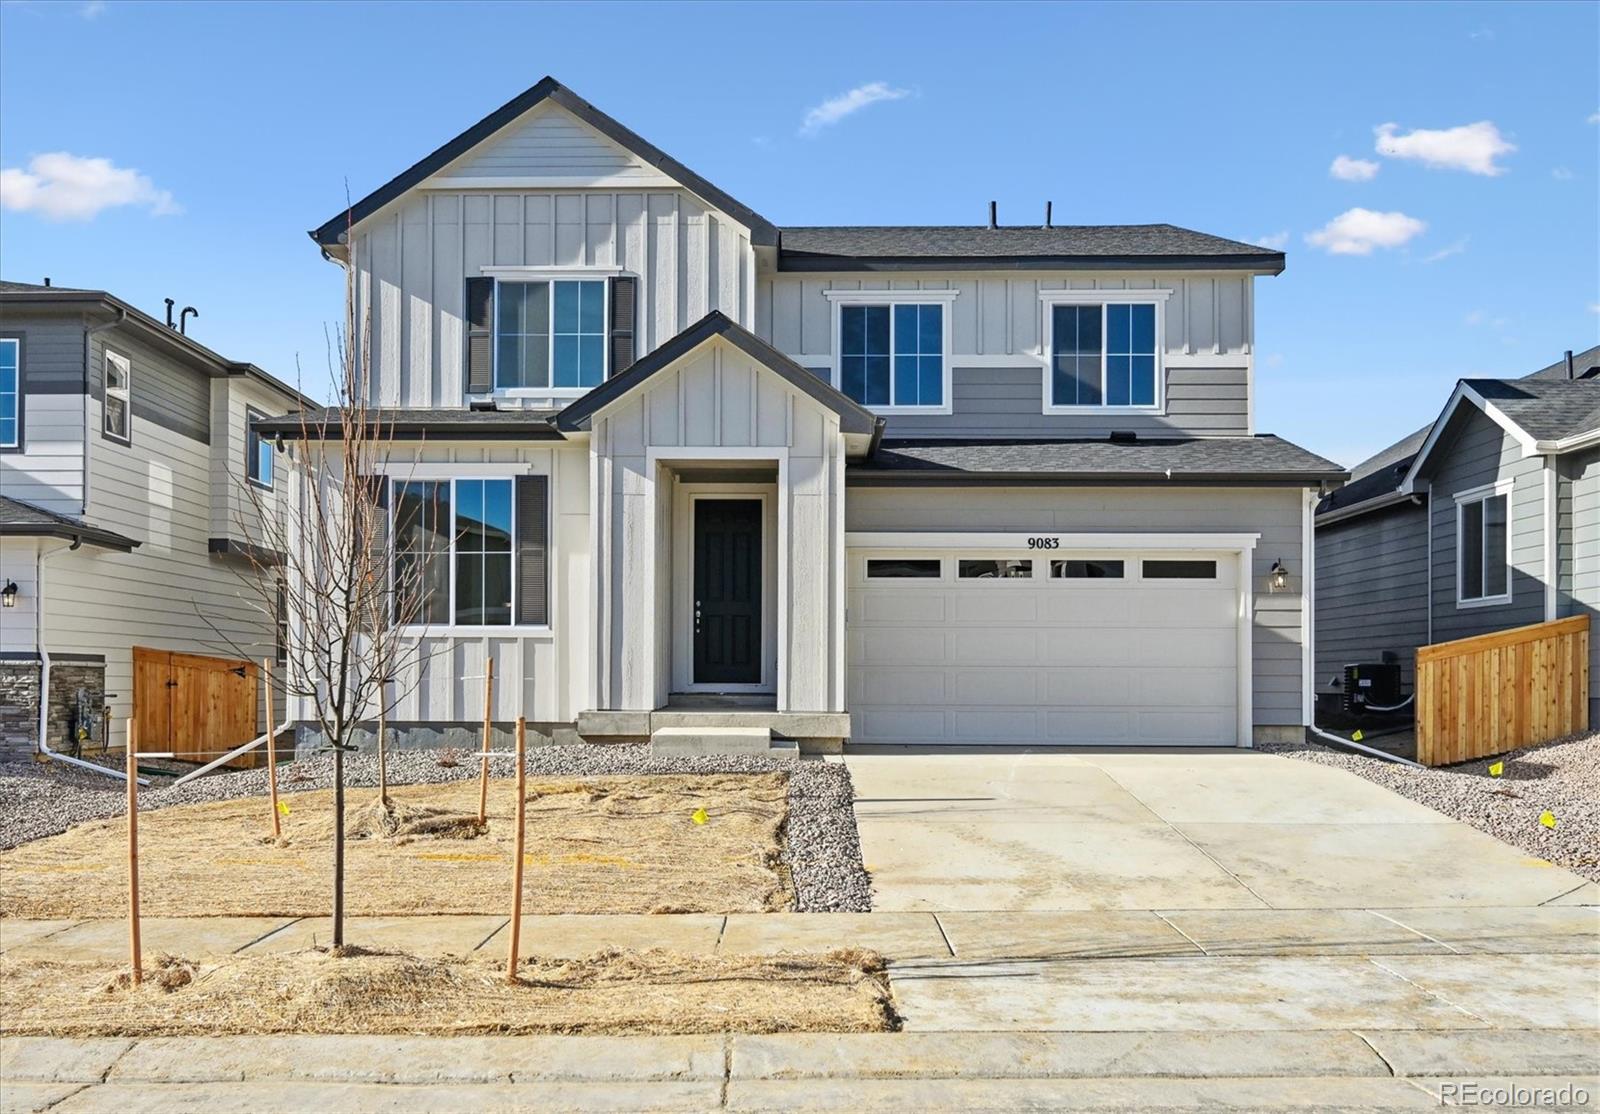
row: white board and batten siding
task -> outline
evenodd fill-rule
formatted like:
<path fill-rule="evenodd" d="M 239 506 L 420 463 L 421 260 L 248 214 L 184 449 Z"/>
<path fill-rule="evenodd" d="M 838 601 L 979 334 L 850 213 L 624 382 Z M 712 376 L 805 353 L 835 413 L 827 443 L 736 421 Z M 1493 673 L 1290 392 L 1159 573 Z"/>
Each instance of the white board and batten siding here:
<path fill-rule="evenodd" d="M 547 627 L 455 628 L 443 624 L 417 628 L 407 640 L 391 694 L 390 722 L 476 723 L 483 718 L 485 662 L 495 662 L 493 720 L 504 723 L 523 717 L 534 723 L 571 723 L 586 705 L 588 673 L 584 667 L 590 656 L 590 464 L 583 445 L 440 443 L 411 447 L 399 442 L 390 447 L 384 472 L 393 480 L 536 475 L 549 476 L 550 517 L 549 556 L 550 621 Z"/>
<path fill-rule="evenodd" d="M 843 680 L 839 649 L 843 635 L 843 444 L 837 416 L 732 345 L 713 339 L 594 416 L 592 440 L 598 486 L 610 496 L 597 502 L 595 560 L 597 570 L 596 625 L 603 632 L 596 659 L 596 707 L 646 711 L 663 704 L 671 678 L 670 645 L 662 628 L 671 622 L 670 594 L 665 578 L 690 575 L 671 566 L 671 529 L 677 526 L 663 509 L 672 480 L 669 469 L 682 463 L 747 461 L 753 466 L 777 465 L 776 495 L 779 505 L 776 697 L 780 711 L 837 711 L 843 708 Z"/>
<path fill-rule="evenodd" d="M 377 403 L 384 406 L 464 407 L 465 280 L 499 267 L 630 274 L 639 277 L 637 355 L 645 355 L 714 309 L 749 327 L 754 317 L 756 263 L 748 229 L 685 190 L 665 185 L 629 187 L 625 177 L 602 189 L 472 189 L 454 185 L 484 179 L 443 173 L 365 220 L 352 231 L 358 320 L 370 320 Z M 527 398 L 524 404 L 536 406 L 547 400 Z"/>
<path fill-rule="evenodd" d="M 1252 553 L 1252 720 L 1257 728 L 1304 724 L 1304 553 L 1304 494 L 1299 488 L 1224 488 L 1155 490 L 1135 487 L 1050 489 L 1028 488 L 921 489 L 856 487 L 851 490 L 845 514 L 849 532 L 940 532 L 959 522 L 961 530 L 1026 534 L 1238 533 L 1260 535 Z M 1291 573 L 1287 592 L 1271 593 L 1266 587 L 1272 563 L 1280 558 Z"/>
<path fill-rule="evenodd" d="M 828 293 L 854 290 L 959 291 L 950 304 L 953 414 L 936 416 L 897 414 L 889 418 L 888 435 L 969 437 L 1035 435 L 1103 436 L 1115 428 L 1149 434 L 1235 436 L 1251 433 L 1253 290 L 1251 276 L 1234 273 L 1184 273 L 872 275 L 764 275 L 756 285 L 756 332 L 797 361 L 826 377 L 831 373 L 834 305 Z M 1143 289 L 1172 291 L 1164 302 L 1163 364 L 1167 373 L 1163 414 L 1044 414 L 1044 338 L 1046 308 L 1040 296 L 1051 291 L 1124 291 Z"/>

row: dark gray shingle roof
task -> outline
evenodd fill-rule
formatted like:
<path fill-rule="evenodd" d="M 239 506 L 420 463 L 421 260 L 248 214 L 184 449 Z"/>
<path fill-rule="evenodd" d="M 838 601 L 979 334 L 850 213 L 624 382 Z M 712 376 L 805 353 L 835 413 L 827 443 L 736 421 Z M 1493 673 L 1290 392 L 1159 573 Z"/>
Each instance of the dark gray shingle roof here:
<path fill-rule="evenodd" d="M 1588 432 L 1600 427 L 1600 379 L 1580 379 L 1529 378 L 1517 380 L 1474 379 L 1463 381 L 1533 438 L 1540 441 L 1556 441 Z"/>
<path fill-rule="evenodd" d="M 78 519 L 42 508 L 32 504 L 6 496 L 0 496 L 0 536 L 25 537 L 52 537 L 82 541 L 86 543 L 127 552 L 138 546 L 138 542 L 110 530 L 92 526 Z"/>
<path fill-rule="evenodd" d="M 1573 361 L 1574 377 L 1581 378 L 1588 372 L 1600 372 L 1600 346 L 1596 346 L 1580 352 L 1574 352 Z M 1549 379 L 1567 379 L 1567 361 L 1563 358 L 1531 374 L 1526 378 Z"/>
<path fill-rule="evenodd" d="M 1283 252 L 1165 224 L 1139 225 L 1038 227 L 1034 226 L 871 226 L 785 227 L 780 230 L 780 270 L 795 270 L 909 263 L 989 264 L 1012 267 L 1201 265 L 1234 267 L 1276 272 L 1284 268 Z"/>
<path fill-rule="evenodd" d="M 851 478 L 881 477 L 885 482 L 928 480 L 998 482 L 1012 476 L 1028 479 L 1161 481 L 1165 479 L 1215 482 L 1286 481 L 1301 483 L 1344 480 L 1348 475 L 1339 465 L 1270 434 L 1252 437 L 1122 441 L 1096 440 L 927 440 L 885 439 L 869 459 L 848 465 Z"/>

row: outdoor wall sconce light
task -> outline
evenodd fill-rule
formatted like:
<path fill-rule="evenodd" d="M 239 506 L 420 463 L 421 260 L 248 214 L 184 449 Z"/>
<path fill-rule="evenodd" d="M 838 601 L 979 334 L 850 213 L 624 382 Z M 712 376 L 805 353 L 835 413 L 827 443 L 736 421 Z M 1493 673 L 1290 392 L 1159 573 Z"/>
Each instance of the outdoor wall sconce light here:
<path fill-rule="evenodd" d="M 19 588 L 16 582 L 8 579 L 3 589 L 0 589 L 0 605 L 6 608 L 13 608 L 16 604 L 16 599 L 19 593 Z"/>
<path fill-rule="evenodd" d="M 1269 572 L 1269 590 L 1274 593 L 1285 591 L 1288 586 L 1288 572 L 1280 559 L 1275 561 Z"/>

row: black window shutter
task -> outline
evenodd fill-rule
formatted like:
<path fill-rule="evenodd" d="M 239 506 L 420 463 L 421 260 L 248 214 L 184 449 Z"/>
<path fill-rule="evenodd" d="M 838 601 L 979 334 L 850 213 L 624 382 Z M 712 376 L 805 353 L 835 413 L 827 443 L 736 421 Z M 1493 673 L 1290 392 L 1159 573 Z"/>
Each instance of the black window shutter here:
<path fill-rule="evenodd" d="M 630 276 L 618 276 L 610 279 L 610 300 L 611 310 L 610 333 L 610 359 L 608 371 L 608 378 L 626 370 L 637 359 L 635 338 L 637 307 L 637 278 Z"/>
<path fill-rule="evenodd" d="M 515 483 L 516 547 L 516 593 L 518 604 L 517 623 L 525 625 L 549 625 L 549 504 L 548 477 L 540 475 L 517 476 Z"/>
<path fill-rule="evenodd" d="M 466 279 L 467 354 L 466 359 L 466 394 L 487 394 L 493 391 L 492 344 L 494 279 L 489 277 L 472 277 Z"/>

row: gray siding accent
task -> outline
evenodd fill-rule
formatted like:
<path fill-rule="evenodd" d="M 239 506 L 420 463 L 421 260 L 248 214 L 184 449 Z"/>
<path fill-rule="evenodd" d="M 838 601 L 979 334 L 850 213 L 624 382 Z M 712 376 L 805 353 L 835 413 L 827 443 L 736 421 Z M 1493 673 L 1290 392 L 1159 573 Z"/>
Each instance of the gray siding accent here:
<path fill-rule="evenodd" d="M 1523 457 L 1521 446 L 1490 418 L 1471 407 L 1457 419 L 1431 481 L 1430 513 L 1433 535 L 1433 640 L 1440 643 L 1545 620 L 1544 516 L 1543 457 Z M 1457 606 L 1457 512 L 1455 494 L 1509 478 L 1514 484 L 1509 504 L 1509 557 L 1511 565 L 1512 600 L 1507 604 L 1462 608 Z"/>
<path fill-rule="evenodd" d="M 103 401 L 104 373 L 104 353 L 107 348 L 129 359 L 132 367 L 131 410 L 135 417 L 202 443 L 209 443 L 211 432 L 211 399 L 210 378 L 198 370 L 180 364 L 171 357 L 159 353 L 123 329 L 113 329 L 93 336 L 90 354 L 90 384 L 92 397 L 98 402 Z M 99 436 L 99 426 L 92 431 Z"/>
<path fill-rule="evenodd" d="M 0 492 L 58 513 L 77 515 L 83 510 L 84 362 L 84 323 L 81 315 L 43 314 L 22 317 L 10 308 L 0 326 L 0 335 L 21 338 L 21 450 L 0 452 Z"/>
<path fill-rule="evenodd" d="M 1401 659 L 1403 684 L 1409 690 L 1414 678 L 1415 650 L 1428 642 L 1427 587 L 1427 508 L 1406 502 L 1391 508 L 1326 526 L 1316 530 L 1315 682 L 1318 692 L 1331 690 L 1330 679 L 1341 675 L 1345 664 L 1378 661 L 1385 650 L 1395 652 Z"/>
<path fill-rule="evenodd" d="M 1220 369 L 1169 368 L 1166 414 L 1066 415 L 1043 413 L 1044 375 L 1039 365 L 1010 368 L 963 368 L 957 360 L 952 370 L 952 415 L 888 415 L 886 436 L 1012 437 L 1047 436 L 1104 437 L 1114 430 L 1129 430 L 1152 436 L 1189 436 L 1198 434 L 1242 436 L 1248 432 L 1248 372 L 1244 367 Z M 815 369 L 826 380 L 830 369 Z"/>
<path fill-rule="evenodd" d="M 1590 650 L 1590 728 L 1600 727 L 1600 448 L 1564 457 L 1560 460 L 1561 493 L 1558 526 L 1558 615 L 1562 617 L 1587 613 L 1591 620 Z"/>
<path fill-rule="evenodd" d="M 852 488 L 845 507 L 847 531 L 910 530 L 1134 532 L 1193 531 L 1260 533 L 1254 554 L 1253 707 L 1255 726 L 1295 726 L 1303 723 L 1303 597 L 1298 572 L 1304 568 L 1302 546 L 1304 491 L 1300 489 L 1195 488 L 1167 489 L 1069 487 L 1057 488 L 987 488 L 975 489 Z M 1293 573 L 1290 591 L 1269 595 L 1265 586 L 1270 567 L 1280 558 Z"/>

